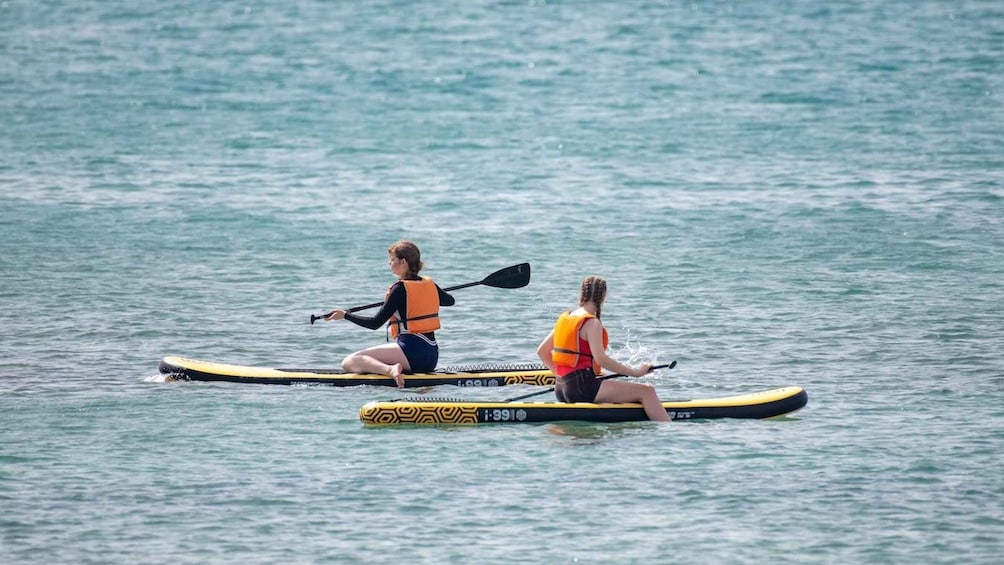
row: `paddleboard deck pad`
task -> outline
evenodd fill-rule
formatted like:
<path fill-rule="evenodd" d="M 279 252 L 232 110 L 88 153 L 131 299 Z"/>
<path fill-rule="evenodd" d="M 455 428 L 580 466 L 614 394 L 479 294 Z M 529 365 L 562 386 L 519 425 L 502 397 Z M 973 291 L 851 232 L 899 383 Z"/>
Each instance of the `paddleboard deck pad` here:
<path fill-rule="evenodd" d="M 535 402 L 493 402 L 438 398 L 414 398 L 395 401 L 375 401 L 363 405 L 359 412 L 360 421 L 368 425 L 416 424 L 420 425 L 514 423 L 573 421 L 610 422 L 644 421 L 648 419 L 640 404 L 614 404 Z M 801 387 L 789 386 L 775 389 L 734 396 L 703 399 L 665 401 L 663 405 L 673 420 L 696 420 L 730 418 L 747 419 L 765 419 L 792 413 L 806 406 L 808 395 Z"/>
<path fill-rule="evenodd" d="M 159 363 L 159 372 L 175 380 L 226 382 L 287 385 L 316 384 L 335 386 L 349 386 L 368 385 L 396 387 L 394 380 L 386 375 L 350 373 L 337 369 L 273 368 L 237 365 L 197 360 L 178 356 L 166 356 Z M 546 386 L 554 384 L 554 376 L 544 365 L 537 363 L 485 363 L 445 367 L 431 373 L 409 374 L 404 375 L 405 387 L 421 387 L 443 385 L 466 387 L 478 386 L 491 387 L 519 384 Z"/>

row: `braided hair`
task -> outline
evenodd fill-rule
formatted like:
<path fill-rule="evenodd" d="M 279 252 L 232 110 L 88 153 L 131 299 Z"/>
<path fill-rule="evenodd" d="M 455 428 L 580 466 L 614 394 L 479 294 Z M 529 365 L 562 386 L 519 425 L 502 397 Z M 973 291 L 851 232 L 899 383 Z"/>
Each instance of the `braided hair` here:
<path fill-rule="evenodd" d="M 589 276 L 583 280 L 580 291 L 579 305 L 581 306 L 590 301 L 596 303 L 596 314 L 597 318 L 601 318 L 601 310 L 607 289 L 607 285 L 604 279 L 597 276 Z"/>

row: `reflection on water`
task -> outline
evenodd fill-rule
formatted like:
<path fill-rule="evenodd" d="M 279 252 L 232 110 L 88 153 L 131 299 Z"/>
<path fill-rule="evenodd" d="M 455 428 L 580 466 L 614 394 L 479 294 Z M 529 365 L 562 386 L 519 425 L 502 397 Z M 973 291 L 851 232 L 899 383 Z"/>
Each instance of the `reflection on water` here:
<path fill-rule="evenodd" d="M 650 426 L 649 422 L 602 423 L 590 422 L 578 422 L 571 421 L 549 424 L 547 429 L 549 433 L 558 436 L 567 436 L 575 440 L 592 440 L 583 445 L 595 444 L 599 440 L 614 439 L 623 437 L 633 430 Z"/>

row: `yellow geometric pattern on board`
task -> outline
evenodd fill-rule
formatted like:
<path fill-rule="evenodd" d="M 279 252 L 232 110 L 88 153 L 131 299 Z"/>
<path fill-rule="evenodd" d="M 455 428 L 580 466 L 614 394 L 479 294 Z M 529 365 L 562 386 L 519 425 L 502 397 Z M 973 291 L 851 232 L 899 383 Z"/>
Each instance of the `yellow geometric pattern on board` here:
<path fill-rule="evenodd" d="M 529 374 L 525 375 L 510 375 L 505 377 L 505 384 L 510 385 L 521 384 L 543 386 L 555 385 L 555 378 L 553 374 L 549 372 L 544 373 L 533 375 Z"/>
<path fill-rule="evenodd" d="M 384 403 L 381 407 L 374 403 L 369 403 L 360 408 L 359 416 L 361 421 L 366 424 L 397 424 L 401 423 L 424 424 L 477 424 L 477 408 L 473 406 L 467 406 L 448 404 L 440 404 L 418 405 L 412 404 L 389 407 Z"/>

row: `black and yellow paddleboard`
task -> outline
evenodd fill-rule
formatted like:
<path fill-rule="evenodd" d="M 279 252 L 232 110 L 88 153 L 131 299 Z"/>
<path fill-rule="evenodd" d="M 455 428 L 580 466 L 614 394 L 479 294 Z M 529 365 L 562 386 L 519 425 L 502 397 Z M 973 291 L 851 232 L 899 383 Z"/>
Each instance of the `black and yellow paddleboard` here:
<path fill-rule="evenodd" d="M 616 422 L 648 420 L 641 404 L 608 404 L 541 402 L 491 402 L 436 398 L 416 399 L 395 401 L 375 401 L 363 405 L 359 412 L 360 421 L 368 425 L 419 424 L 439 425 L 448 424 L 522 423 L 568 421 Z M 663 405 L 673 420 L 693 420 L 726 418 L 755 419 L 771 418 L 795 412 L 807 404 L 808 395 L 801 387 L 790 386 L 781 388 L 735 396 L 693 400 L 665 401 Z"/>
<path fill-rule="evenodd" d="M 303 384 L 320 384 L 334 386 L 354 386 L 361 385 L 396 386 L 393 379 L 384 375 L 349 373 L 336 369 L 269 368 L 209 362 L 168 355 L 160 363 L 159 372 L 175 380 L 207 381 L 286 385 Z M 440 385 L 450 385 L 466 387 L 478 386 L 491 387 L 517 384 L 554 385 L 554 375 L 541 364 L 522 363 L 510 364 L 499 364 L 485 363 L 443 368 L 432 373 L 406 374 L 404 380 L 406 387 L 420 387 Z"/>

